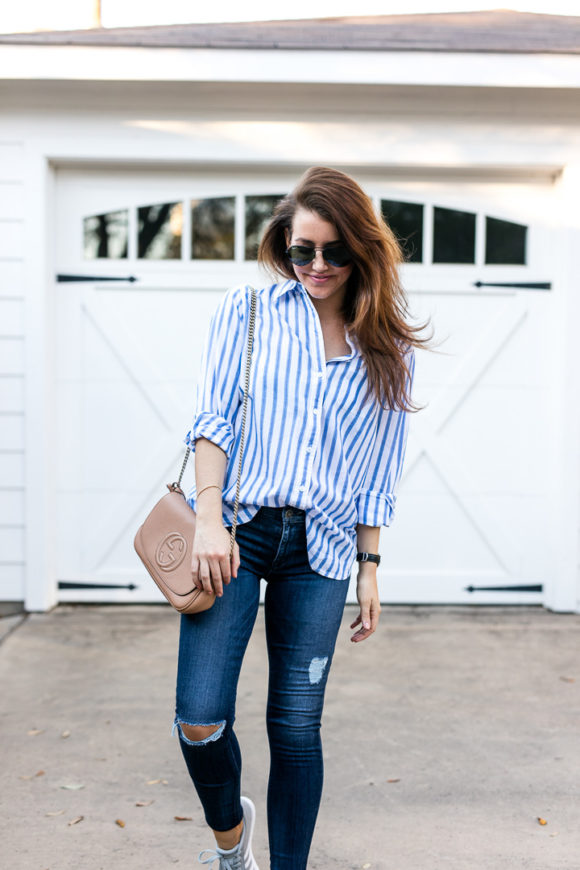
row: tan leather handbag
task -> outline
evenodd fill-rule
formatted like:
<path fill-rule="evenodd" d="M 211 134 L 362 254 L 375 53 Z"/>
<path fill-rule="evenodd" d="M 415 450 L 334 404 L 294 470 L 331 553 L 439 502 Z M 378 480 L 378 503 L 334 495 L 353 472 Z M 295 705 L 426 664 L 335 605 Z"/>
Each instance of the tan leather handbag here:
<path fill-rule="evenodd" d="M 168 601 L 178 612 L 191 614 L 203 611 L 211 607 L 215 600 L 215 595 L 198 589 L 193 584 L 191 564 L 191 556 L 195 532 L 196 514 L 187 502 L 180 483 L 191 451 L 188 445 L 178 481 L 167 485 L 169 492 L 157 502 L 135 535 L 134 547 L 150 575 Z M 239 462 L 233 524 L 231 530 L 230 563 L 233 555 L 239 503 L 240 480 L 244 446 L 247 402 L 255 321 L 256 291 L 251 287 L 252 295 L 248 336 L 244 399 L 243 404 Z"/>

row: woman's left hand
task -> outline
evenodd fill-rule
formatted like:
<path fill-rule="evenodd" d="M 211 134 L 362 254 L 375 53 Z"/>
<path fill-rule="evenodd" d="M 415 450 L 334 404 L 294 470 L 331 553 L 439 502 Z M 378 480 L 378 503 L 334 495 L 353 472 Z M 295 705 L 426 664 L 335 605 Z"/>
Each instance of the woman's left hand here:
<path fill-rule="evenodd" d="M 354 629 L 357 625 L 361 624 L 359 630 L 352 635 L 351 641 L 356 643 L 366 639 L 375 631 L 378 625 L 381 608 L 379 598 L 376 571 L 376 567 L 370 563 L 365 563 L 359 570 L 357 581 L 357 597 L 360 607 L 360 612 L 350 628 Z"/>

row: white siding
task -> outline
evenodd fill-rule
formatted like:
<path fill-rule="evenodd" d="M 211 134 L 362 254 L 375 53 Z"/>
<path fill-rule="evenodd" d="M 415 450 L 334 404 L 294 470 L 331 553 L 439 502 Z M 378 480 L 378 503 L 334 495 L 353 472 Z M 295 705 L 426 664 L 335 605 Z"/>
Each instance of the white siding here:
<path fill-rule="evenodd" d="M 25 250 L 24 241 L 24 143 L 0 140 L 0 601 L 18 601 L 24 599 L 25 554 L 24 475 L 24 332 L 24 290 L 23 283 Z"/>
<path fill-rule="evenodd" d="M 433 180 L 471 178 L 490 185 L 508 178 L 520 182 L 517 204 L 529 203 L 525 219 L 531 226 L 553 214 L 556 221 L 579 228 L 577 205 L 580 181 L 565 177 L 561 207 L 549 212 L 544 195 L 564 168 L 577 159 L 580 137 L 575 90 L 555 89 L 497 88 L 369 87 L 340 83 L 291 85 L 174 82 L 138 84 L 100 81 L 92 82 L 10 82 L 4 87 L 0 129 L 0 600 L 26 600 L 30 610 L 45 609 L 54 603 L 54 585 L 58 577 L 54 555 L 55 451 L 55 305 L 63 286 L 54 283 L 57 262 L 66 271 L 76 271 L 80 254 L 77 235 L 56 237 L 54 217 L 58 171 L 75 166 L 98 174 L 106 163 L 116 167 L 125 190 L 136 170 L 172 166 L 184 174 L 211 166 L 226 178 L 291 171 L 295 178 L 302 167 L 320 162 L 341 166 L 362 179 L 371 170 L 389 181 L 413 180 L 423 201 Z M 99 51 L 101 73 L 115 49 Z M 503 215 L 511 200 L 498 193 L 498 208 Z M 573 263 L 566 286 L 572 288 L 577 270 L 577 254 Z M 70 250 L 70 257 L 56 257 L 58 243 Z M 574 515 L 567 544 L 580 529 Z M 572 559 L 568 554 L 566 570 L 569 576 Z"/>

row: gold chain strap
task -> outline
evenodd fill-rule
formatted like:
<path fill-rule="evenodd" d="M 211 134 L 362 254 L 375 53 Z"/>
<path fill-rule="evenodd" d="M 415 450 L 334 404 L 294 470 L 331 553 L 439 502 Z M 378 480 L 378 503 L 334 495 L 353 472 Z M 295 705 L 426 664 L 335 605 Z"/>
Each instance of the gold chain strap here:
<path fill-rule="evenodd" d="M 252 286 L 251 290 L 252 294 L 249 326 L 247 356 L 245 386 L 242 415 L 242 421 L 240 441 L 240 448 L 239 465 L 238 469 L 233 523 L 231 532 L 230 559 L 233 555 L 233 550 L 236 532 L 239 503 L 240 487 L 242 463 L 245 439 L 245 430 L 247 406 L 247 402 L 249 390 L 250 372 L 255 322 L 256 298 L 256 291 Z"/>
<path fill-rule="evenodd" d="M 230 561 L 233 555 L 233 550 L 237 525 L 242 464 L 245 439 L 245 432 L 247 405 L 247 401 L 249 390 L 250 371 L 255 323 L 256 301 L 256 291 L 252 286 L 251 289 L 252 294 L 248 338 L 244 398 L 243 403 L 240 445 L 239 465 L 238 469 L 233 523 L 231 531 L 230 552 Z M 188 444 L 177 483 L 171 484 L 171 489 L 182 492 L 181 487 L 181 482 L 191 450 Z"/>

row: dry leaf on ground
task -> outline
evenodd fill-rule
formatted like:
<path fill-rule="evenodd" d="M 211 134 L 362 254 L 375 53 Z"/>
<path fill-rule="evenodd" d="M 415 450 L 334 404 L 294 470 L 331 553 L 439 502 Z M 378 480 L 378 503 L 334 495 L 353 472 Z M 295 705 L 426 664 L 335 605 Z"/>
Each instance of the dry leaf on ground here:
<path fill-rule="evenodd" d="M 59 786 L 61 789 L 72 790 L 79 790 L 85 788 L 85 784 L 67 784 Z"/>
<path fill-rule="evenodd" d="M 70 821 L 68 823 L 69 826 L 75 825 L 80 822 L 84 819 L 84 816 L 81 815 Z"/>
<path fill-rule="evenodd" d="M 31 729 L 27 732 L 28 736 L 36 736 L 42 733 L 43 733 L 44 729 Z"/>
<path fill-rule="evenodd" d="M 155 800 L 151 800 L 147 801 L 140 801 L 136 802 L 135 806 L 140 807 L 147 807 L 153 804 Z"/>
<path fill-rule="evenodd" d="M 120 819 L 116 819 L 115 822 L 116 825 L 122 828 L 126 827 L 125 826 L 125 821 L 124 821 Z"/>
<path fill-rule="evenodd" d="M 192 817 L 179 816 L 175 815 L 177 816 L 174 816 L 174 819 L 178 821 L 192 821 Z"/>
<path fill-rule="evenodd" d="M 547 820 L 543 818 L 539 817 L 537 817 L 537 820 L 540 825 L 547 825 Z"/>
<path fill-rule="evenodd" d="M 49 817 L 53 817 L 58 816 L 64 814 L 64 810 L 61 810 L 57 811 L 49 812 L 45 813 L 45 816 Z"/>
<path fill-rule="evenodd" d="M 61 733 L 61 738 L 68 738 L 71 734 L 72 733 L 68 730 L 66 730 Z"/>
<path fill-rule="evenodd" d="M 389 783 L 395 783 L 400 782 L 400 778 L 390 778 L 386 780 L 388 784 Z"/>

